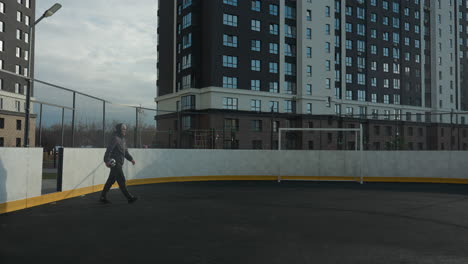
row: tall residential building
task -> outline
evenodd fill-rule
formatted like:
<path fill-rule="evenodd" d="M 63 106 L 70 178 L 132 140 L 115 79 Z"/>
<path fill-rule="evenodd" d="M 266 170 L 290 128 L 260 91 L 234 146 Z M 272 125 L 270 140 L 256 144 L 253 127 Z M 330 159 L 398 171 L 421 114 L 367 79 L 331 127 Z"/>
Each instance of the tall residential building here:
<path fill-rule="evenodd" d="M 0 0 L 0 69 L 14 73 L 19 76 L 15 76 L 4 72 L 0 72 L 0 147 L 9 147 L 22 146 L 23 144 L 25 121 L 25 106 L 26 92 L 28 81 L 20 76 L 27 76 L 30 70 L 33 77 L 33 69 L 29 69 L 29 59 L 34 57 L 29 49 L 30 41 L 33 41 L 33 37 L 29 35 L 29 28 L 35 21 L 35 0 Z M 30 124 L 30 145 L 34 147 L 34 128 L 35 118 L 31 118 Z"/>
<path fill-rule="evenodd" d="M 159 130 L 172 131 L 219 129 L 237 130 L 236 139 L 224 135 L 224 147 L 257 148 L 274 148 L 278 145 L 272 134 L 280 127 L 325 127 L 314 122 L 326 117 L 328 127 L 350 127 L 365 124 L 367 149 L 381 149 L 386 142 L 379 142 L 378 126 L 391 127 L 395 135 L 404 136 L 409 149 L 466 149 L 468 142 L 465 135 L 468 104 L 468 62 L 468 1 L 443 0 L 357 0 L 353 1 L 333 0 L 314 1 L 310 0 L 177 0 L 173 1 L 159 1 L 158 22 L 158 77 L 156 102 L 160 111 L 157 118 Z M 315 144 L 301 135 L 290 144 L 293 148 Z M 183 136 L 172 137 L 170 144 L 183 146 Z M 451 129 L 449 143 L 442 137 L 444 126 Z M 419 138 L 412 135 L 413 129 L 424 129 Z M 171 110 L 178 114 L 163 114 Z M 256 134 L 243 132 L 265 132 Z"/>

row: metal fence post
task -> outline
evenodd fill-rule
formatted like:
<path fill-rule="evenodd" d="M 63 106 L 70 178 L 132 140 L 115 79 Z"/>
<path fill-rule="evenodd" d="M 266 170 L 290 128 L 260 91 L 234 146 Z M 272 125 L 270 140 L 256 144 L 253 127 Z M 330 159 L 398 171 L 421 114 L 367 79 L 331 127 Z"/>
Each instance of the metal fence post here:
<path fill-rule="evenodd" d="M 29 147 L 29 142 L 30 120 L 30 102 L 32 85 L 32 81 L 30 78 L 29 81 L 26 92 L 26 97 L 25 116 L 25 120 L 24 139 L 24 147 Z"/>
<path fill-rule="evenodd" d="M 39 146 L 42 146 L 42 121 L 43 117 L 42 119 L 43 108 L 43 104 L 41 102 L 40 107 L 40 111 L 39 118 L 40 116 L 39 127 Z"/>
<path fill-rule="evenodd" d="M 62 108 L 62 113 L 61 128 L 61 145 L 63 148 L 64 144 L 64 110 L 66 109 Z"/>
<path fill-rule="evenodd" d="M 64 148 L 62 147 L 60 148 L 59 149 L 58 158 L 57 179 L 57 183 L 56 188 L 57 192 L 61 192 L 62 191 L 63 175 L 63 166 Z"/>
<path fill-rule="evenodd" d="M 75 129 L 75 120 L 76 102 L 76 92 L 73 92 L 73 105 L 72 116 L 71 137 L 72 141 L 71 142 L 71 147 L 74 147 L 74 143 Z"/>
<path fill-rule="evenodd" d="M 137 142 L 138 136 L 137 137 L 138 133 L 138 107 L 135 108 L 136 112 L 135 128 L 134 133 L 134 147 L 137 148 L 138 146 Z"/>
<path fill-rule="evenodd" d="M 102 123 L 103 135 L 103 146 L 105 149 L 106 145 L 106 134 L 105 127 L 106 117 L 105 119 L 106 115 L 106 103 L 107 102 L 103 101 L 103 119 Z"/>

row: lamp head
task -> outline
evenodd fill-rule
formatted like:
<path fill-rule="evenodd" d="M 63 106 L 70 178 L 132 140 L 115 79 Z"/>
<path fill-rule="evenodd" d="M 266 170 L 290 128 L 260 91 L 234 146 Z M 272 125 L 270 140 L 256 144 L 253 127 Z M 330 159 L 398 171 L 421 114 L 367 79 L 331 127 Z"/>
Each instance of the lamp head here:
<path fill-rule="evenodd" d="M 49 17 L 51 16 L 59 10 L 62 6 L 62 5 L 57 3 L 55 4 L 44 13 L 44 17 Z"/>

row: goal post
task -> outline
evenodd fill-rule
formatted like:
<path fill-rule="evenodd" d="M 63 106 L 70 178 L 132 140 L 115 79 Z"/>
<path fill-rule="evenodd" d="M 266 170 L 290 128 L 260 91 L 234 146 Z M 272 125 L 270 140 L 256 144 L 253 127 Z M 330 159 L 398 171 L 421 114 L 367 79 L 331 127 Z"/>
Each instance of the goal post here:
<path fill-rule="evenodd" d="M 295 131 L 320 131 L 343 132 L 355 132 L 355 151 L 360 151 L 360 167 L 359 171 L 360 183 L 363 184 L 363 175 L 362 171 L 363 163 L 363 150 L 364 145 L 363 138 L 363 126 L 361 123 L 359 128 L 279 128 L 278 133 L 278 150 L 282 151 L 282 132 Z M 281 180 L 281 172 L 278 173 L 278 182 L 282 181 Z M 358 134 L 359 136 L 359 144 L 357 144 L 358 140 Z"/>

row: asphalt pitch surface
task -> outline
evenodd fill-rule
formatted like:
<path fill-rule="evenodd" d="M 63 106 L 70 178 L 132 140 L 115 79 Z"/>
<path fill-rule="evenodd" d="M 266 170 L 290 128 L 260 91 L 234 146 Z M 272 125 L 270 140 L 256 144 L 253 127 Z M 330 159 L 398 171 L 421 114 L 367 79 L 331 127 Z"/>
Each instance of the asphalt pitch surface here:
<path fill-rule="evenodd" d="M 468 263 L 468 185 L 431 184 L 350 183 L 336 182 L 255 182 L 229 181 L 219 182 L 168 183 L 129 187 L 130 191 L 140 198 L 135 204 L 128 204 L 119 190 L 112 190 L 108 197 L 113 203 L 108 205 L 100 204 L 96 193 L 11 213 L 0 215 L 0 264 L 58 260 L 79 263 L 361 263 L 464 263 Z"/>

